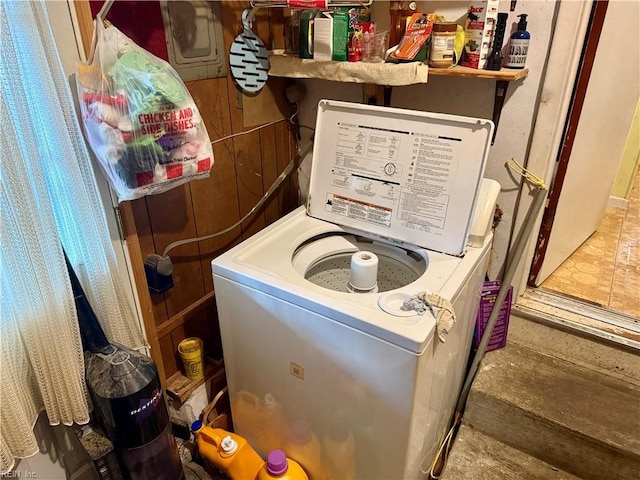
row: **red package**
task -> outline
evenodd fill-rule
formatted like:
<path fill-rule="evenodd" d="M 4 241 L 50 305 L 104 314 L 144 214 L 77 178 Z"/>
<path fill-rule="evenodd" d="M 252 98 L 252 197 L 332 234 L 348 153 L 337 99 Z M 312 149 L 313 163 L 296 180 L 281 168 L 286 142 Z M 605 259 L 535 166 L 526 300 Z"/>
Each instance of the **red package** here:
<path fill-rule="evenodd" d="M 354 31 L 349 34 L 349 40 L 347 46 L 347 58 L 349 62 L 356 62 L 362 60 L 363 44 L 362 39 L 362 35 Z"/>
<path fill-rule="evenodd" d="M 373 54 L 373 50 L 375 30 L 375 24 L 372 22 L 360 22 L 354 24 L 354 31 L 350 34 L 348 46 L 348 62 L 354 62 L 364 60 L 369 60 Z"/>

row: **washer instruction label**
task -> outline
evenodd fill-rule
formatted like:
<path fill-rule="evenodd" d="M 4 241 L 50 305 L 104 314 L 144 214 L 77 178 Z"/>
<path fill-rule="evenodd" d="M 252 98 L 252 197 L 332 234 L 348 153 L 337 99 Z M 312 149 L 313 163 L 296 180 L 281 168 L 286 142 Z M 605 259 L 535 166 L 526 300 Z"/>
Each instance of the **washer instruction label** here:
<path fill-rule="evenodd" d="M 408 178 L 402 189 L 399 216 L 405 223 L 405 227 L 410 225 L 420 230 L 425 230 L 429 228 L 444 229 L 448 214 L 448 209 L 450 198 L 450 186 L 456 142 L 462 141 L 456 138 L 412 133 L 412 147 Z"/>
<path fill-rule="evenodd" d="M 322 99 L 319 103 L 309 193 L 308 212 L 311 216 L 386 238 L 456 255 L 464 253 L 475 200 L 478 195 L 494 124 L 488 120 L 327 100 Z"/>
<path fill-rule="evenodd" d="M 374 126 L 339 122 L 337 126 L 335 153 L 331 170 L 331 192 L 327 194 L 326 209 L 333 213 L 368 223 L 391 228 L 393 214 L 401 223 L 403 228 L 425 231 L 439 230 L 445 228 L 450 198 L 450 185 L 456 146 L 462 139 Z"/>
<path fill-rule="evenodd" d="M 350 198 L 329 193 L 327 196 L 326 210 L 334 214 L 389 228 L 391 224 L 392 209 Z"/>

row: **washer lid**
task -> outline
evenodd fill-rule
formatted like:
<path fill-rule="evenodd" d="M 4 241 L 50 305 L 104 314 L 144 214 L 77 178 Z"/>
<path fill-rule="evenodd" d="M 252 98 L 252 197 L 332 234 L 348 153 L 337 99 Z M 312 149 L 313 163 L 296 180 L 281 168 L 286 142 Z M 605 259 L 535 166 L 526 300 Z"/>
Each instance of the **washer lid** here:
<path fill-rule="evenodd" d="M 307 212 L 311 216 L 370 234 L 454 255 L 464 254 L 474 206 L 479 192 L 494 126 L 490 120 L 326 100 L 320 100 L 318 108 Z"/>

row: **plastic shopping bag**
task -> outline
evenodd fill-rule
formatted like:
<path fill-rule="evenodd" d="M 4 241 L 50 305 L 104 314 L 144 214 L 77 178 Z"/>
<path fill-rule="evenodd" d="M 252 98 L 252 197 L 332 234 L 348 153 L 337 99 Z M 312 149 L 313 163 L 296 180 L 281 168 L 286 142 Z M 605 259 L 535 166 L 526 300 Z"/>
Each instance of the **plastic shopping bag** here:
<path fill-rule="evenodd" d="M 91 147 L 119 200 L 131 200 L 145 195 L 161 193 L 193 179 L 206 178 L 214 161 L 212 148 L 206 128 L 192 97 L 175 71 L 168 63 L 143 49 L 113 26 L 106 27 L 98 20 L 96 26 L 97 43 L 92 63 L 79 65 L 77 78 L 78 94 L 85 133 Z"/>

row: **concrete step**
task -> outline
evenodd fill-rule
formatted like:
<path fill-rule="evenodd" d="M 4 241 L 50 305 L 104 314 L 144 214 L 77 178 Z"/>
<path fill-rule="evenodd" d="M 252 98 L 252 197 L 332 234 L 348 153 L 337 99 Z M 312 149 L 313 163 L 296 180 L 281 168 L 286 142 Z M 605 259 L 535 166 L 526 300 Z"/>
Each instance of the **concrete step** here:
<path fill-rule="evenodd" d="M 508 334 L 508 342 L 529 348 L 547 355 L 563 359 L 577 365 L 592 369 L 615 378 L 640 386 L 640 351 L 625 347 L 621 344 L 608 342 L 599 338 L 569 329 L 556 324 L 539 323 L 545 321 L 539 318 L 535 321 L 520 317 L 512 312 L 510 319 Z"/>
<path fill-rule="evenodd" d="M 496 440 L 463 424 L 458 433 L 444 470 L 439 479 L 443 480 L 579 480 L 579 478 Z"/>
<path fill-rule="evenodd" d="M 486 354 L 470 393 L 463 421 L 464 424 L 526 454 L 586 480 L 621 480 L 640 479 L 640 387 L 626 379 L 621 379 L 594 369 L 545 354 L 522 345 L 509 342 L 505 348 Z"/>

